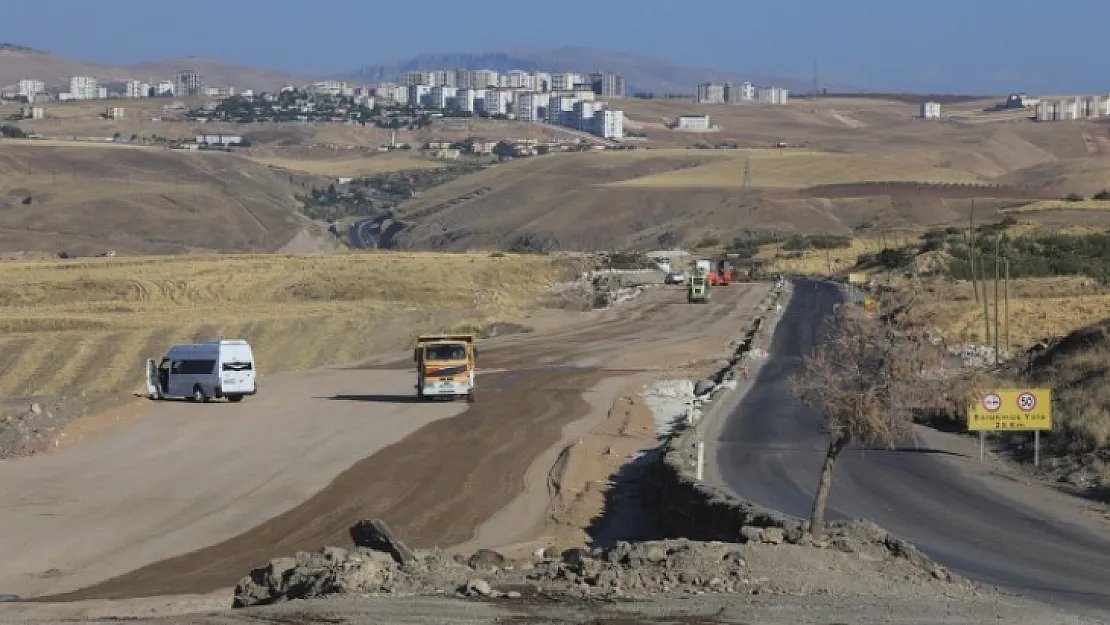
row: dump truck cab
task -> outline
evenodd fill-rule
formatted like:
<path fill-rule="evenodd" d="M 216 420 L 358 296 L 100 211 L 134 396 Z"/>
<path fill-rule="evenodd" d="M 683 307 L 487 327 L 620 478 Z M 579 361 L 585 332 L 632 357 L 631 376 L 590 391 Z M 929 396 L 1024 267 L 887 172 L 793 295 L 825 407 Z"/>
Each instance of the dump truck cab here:
<path fill-rule="evenodd" d="M 477 354 L 474 334 L 460 334 L 458 335 L 423 335 L 418 337 L 414 352 L 414 359 L 417 369 L 417 396 L 421 398 L 430 397 L 443 397 L 453 399 L 465 396 L 468 401 L 474 401 L 475 373 L 475 365 Z"/>

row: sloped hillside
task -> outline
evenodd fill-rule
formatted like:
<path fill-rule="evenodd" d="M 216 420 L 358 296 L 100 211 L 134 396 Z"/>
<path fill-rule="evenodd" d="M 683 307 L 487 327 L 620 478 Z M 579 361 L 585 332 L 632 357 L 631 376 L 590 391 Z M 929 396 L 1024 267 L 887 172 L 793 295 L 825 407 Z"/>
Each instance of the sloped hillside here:
<path fill-rule="evenodd" d="M 80 255 L 97 254 L 110 250 L 123 254 L 159 254 L 195 251 L 275 251 L 288 243 L 309 224 L 297 212 L 296 191 L 289 176 L 235 155 L 217 152 L 192 152 L 128 146 L 5 141 L 0 146 L 0 252 L 26 251 L 61 252 Z"/>

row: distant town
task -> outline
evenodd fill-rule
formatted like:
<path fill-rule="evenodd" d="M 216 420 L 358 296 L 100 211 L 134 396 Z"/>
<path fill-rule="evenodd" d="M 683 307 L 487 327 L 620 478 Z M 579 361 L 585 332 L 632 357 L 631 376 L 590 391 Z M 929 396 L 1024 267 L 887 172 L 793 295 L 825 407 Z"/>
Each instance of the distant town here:
<path fill-rule="evenodd" d="M 20 80 L 17 92 L 0 94 L 6 99 L 26 102 L 22 117 L 34 119 L 46 116 L 44 104 L 60 102 L 125 99 L 202 97 L 218 100 L 184 112 L 185 118 L 196 121 L 313 123 L 320 122 L 372 123 L 380 127 L 398 129 L 426 123 L 429 116 L 478 117 L 552 124 L 610 140 L 627 138 L 623 112 L 608 101 L 626 97 L 625 77 L 617 73 L 604 71 L 588 73 L 513 70 L 503 73 L 486 69 L 453 69 L 404 72 L 397 81 L 361 86 L 331 79 L 304 86 L 284 85 L 271 92 L 238 91 L 234 85 L 208 85 L 196 71 L 182 71 L 165 80 L 132 80 L 103 83 L 93 76 L 72 76 L 67 91 L 48 89 L 44 81 L 32 78 Z M 734 88 L 727 83 L 698 85 L 696 102 L 785 104 L 789 92 L 775 87 L 756 88 L 748 82 Z M 122 107 L 108 107 L 104 116 L 112 119 L 125 114 Z M 708 122 L 697 119 L 691 130 L 708 130 Z M 167 108 L 168 113 L 181 112 L 184 104 L 176 103 Z"/>
<path fill-rule="evenodd" d="M 301 87 L 285 85 L 273 92 L 237 91 L 234 86 L 207 86 L 202 76 L 189 70 L 177 73 L 172 79 L 157 81 L 132 80 L 107 85 L 90 76 L 71 76 L 68 92 L 50 92 L 43 81 L 31 78 L 20 80 L 17 93 L 4 94 L 5 98 L 27 102 L 26 118 L 44 117 L 43 104 L 55 102 L 197 96 L 221 100 L 188 113 L 189 118 L 202 121 L 257 122 L 271 121 L 306 122 L 323 121 L 365 123 L 371 121 L 395 129 L 419 120 L 424 113 L 458 116 L 475 116 L 555 124 L 610 140 L 624 138 L 623 113 L 597 98 L 617 99 L 625 96 L 625 79 L 614 72 L 576 73 L 554 73 L 514 70 L 503 74 L 490 70 L 446 69 L 426 72 L 405 72 L 397 82 L 385 82 L 370 86 L 356 86 L 344 81 L 327 80 Z M 109 108 L 106 116 L 113 117 L 122 112 L 117 108 Z"/>

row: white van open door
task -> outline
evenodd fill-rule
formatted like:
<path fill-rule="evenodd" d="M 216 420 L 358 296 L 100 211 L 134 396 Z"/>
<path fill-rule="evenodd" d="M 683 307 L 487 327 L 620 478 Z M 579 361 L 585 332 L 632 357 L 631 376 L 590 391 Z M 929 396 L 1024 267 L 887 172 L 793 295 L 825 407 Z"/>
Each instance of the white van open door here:
<path fill-rule="evenodd" d="M 158 381 L 158 369 L 154 359 L 146 359 L 145 375 L 147 391 L 147 395 L 149 399 L 161 399 L 163 394 Z"/>

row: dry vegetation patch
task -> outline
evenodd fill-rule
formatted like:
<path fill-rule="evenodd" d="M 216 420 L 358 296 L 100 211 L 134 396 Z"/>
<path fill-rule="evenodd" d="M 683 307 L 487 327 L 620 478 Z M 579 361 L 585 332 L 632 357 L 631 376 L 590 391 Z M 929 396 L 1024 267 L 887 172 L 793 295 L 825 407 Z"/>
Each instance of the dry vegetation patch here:
<path fill-rule="evenodd" d="M 340 254 L 305 257 L 261 255 L 110 259 L 8 263 L 0 274 L 0 329 L 4 334 L 0 360 L 0 396 L 74 396 L 82 391 L 111 393 L 139 390 L 143 358 L 158 356 L 173 343 L 224 337 L 247 338 L 254 345 L 262 374 L 355 361 L 381 350 L 403 347 L 417 332 L 516 319 L 535 306 L 550 284 L 567 274 L 567 262 L 553 257 L 475 254 L 406 253 L 402 254 Z"/>
<path fill-rule="evenodd" d="M 854 182 L 892 181 L 957 182 L 975 182 L 983 179 L 966 171 L 930 166 L 922 163 L 889 157 L 827 153 L 805 150 L 729 150 L 720 161 L 685 170 L 663 173 L 610 183 L 609 186 L 630 187 L 674 188 L 722 187 L 737 188 L 744 186 L 745 168 L 751 169 L 751 187 L 762 188 L 802 188 L 810 186 Z"/>

